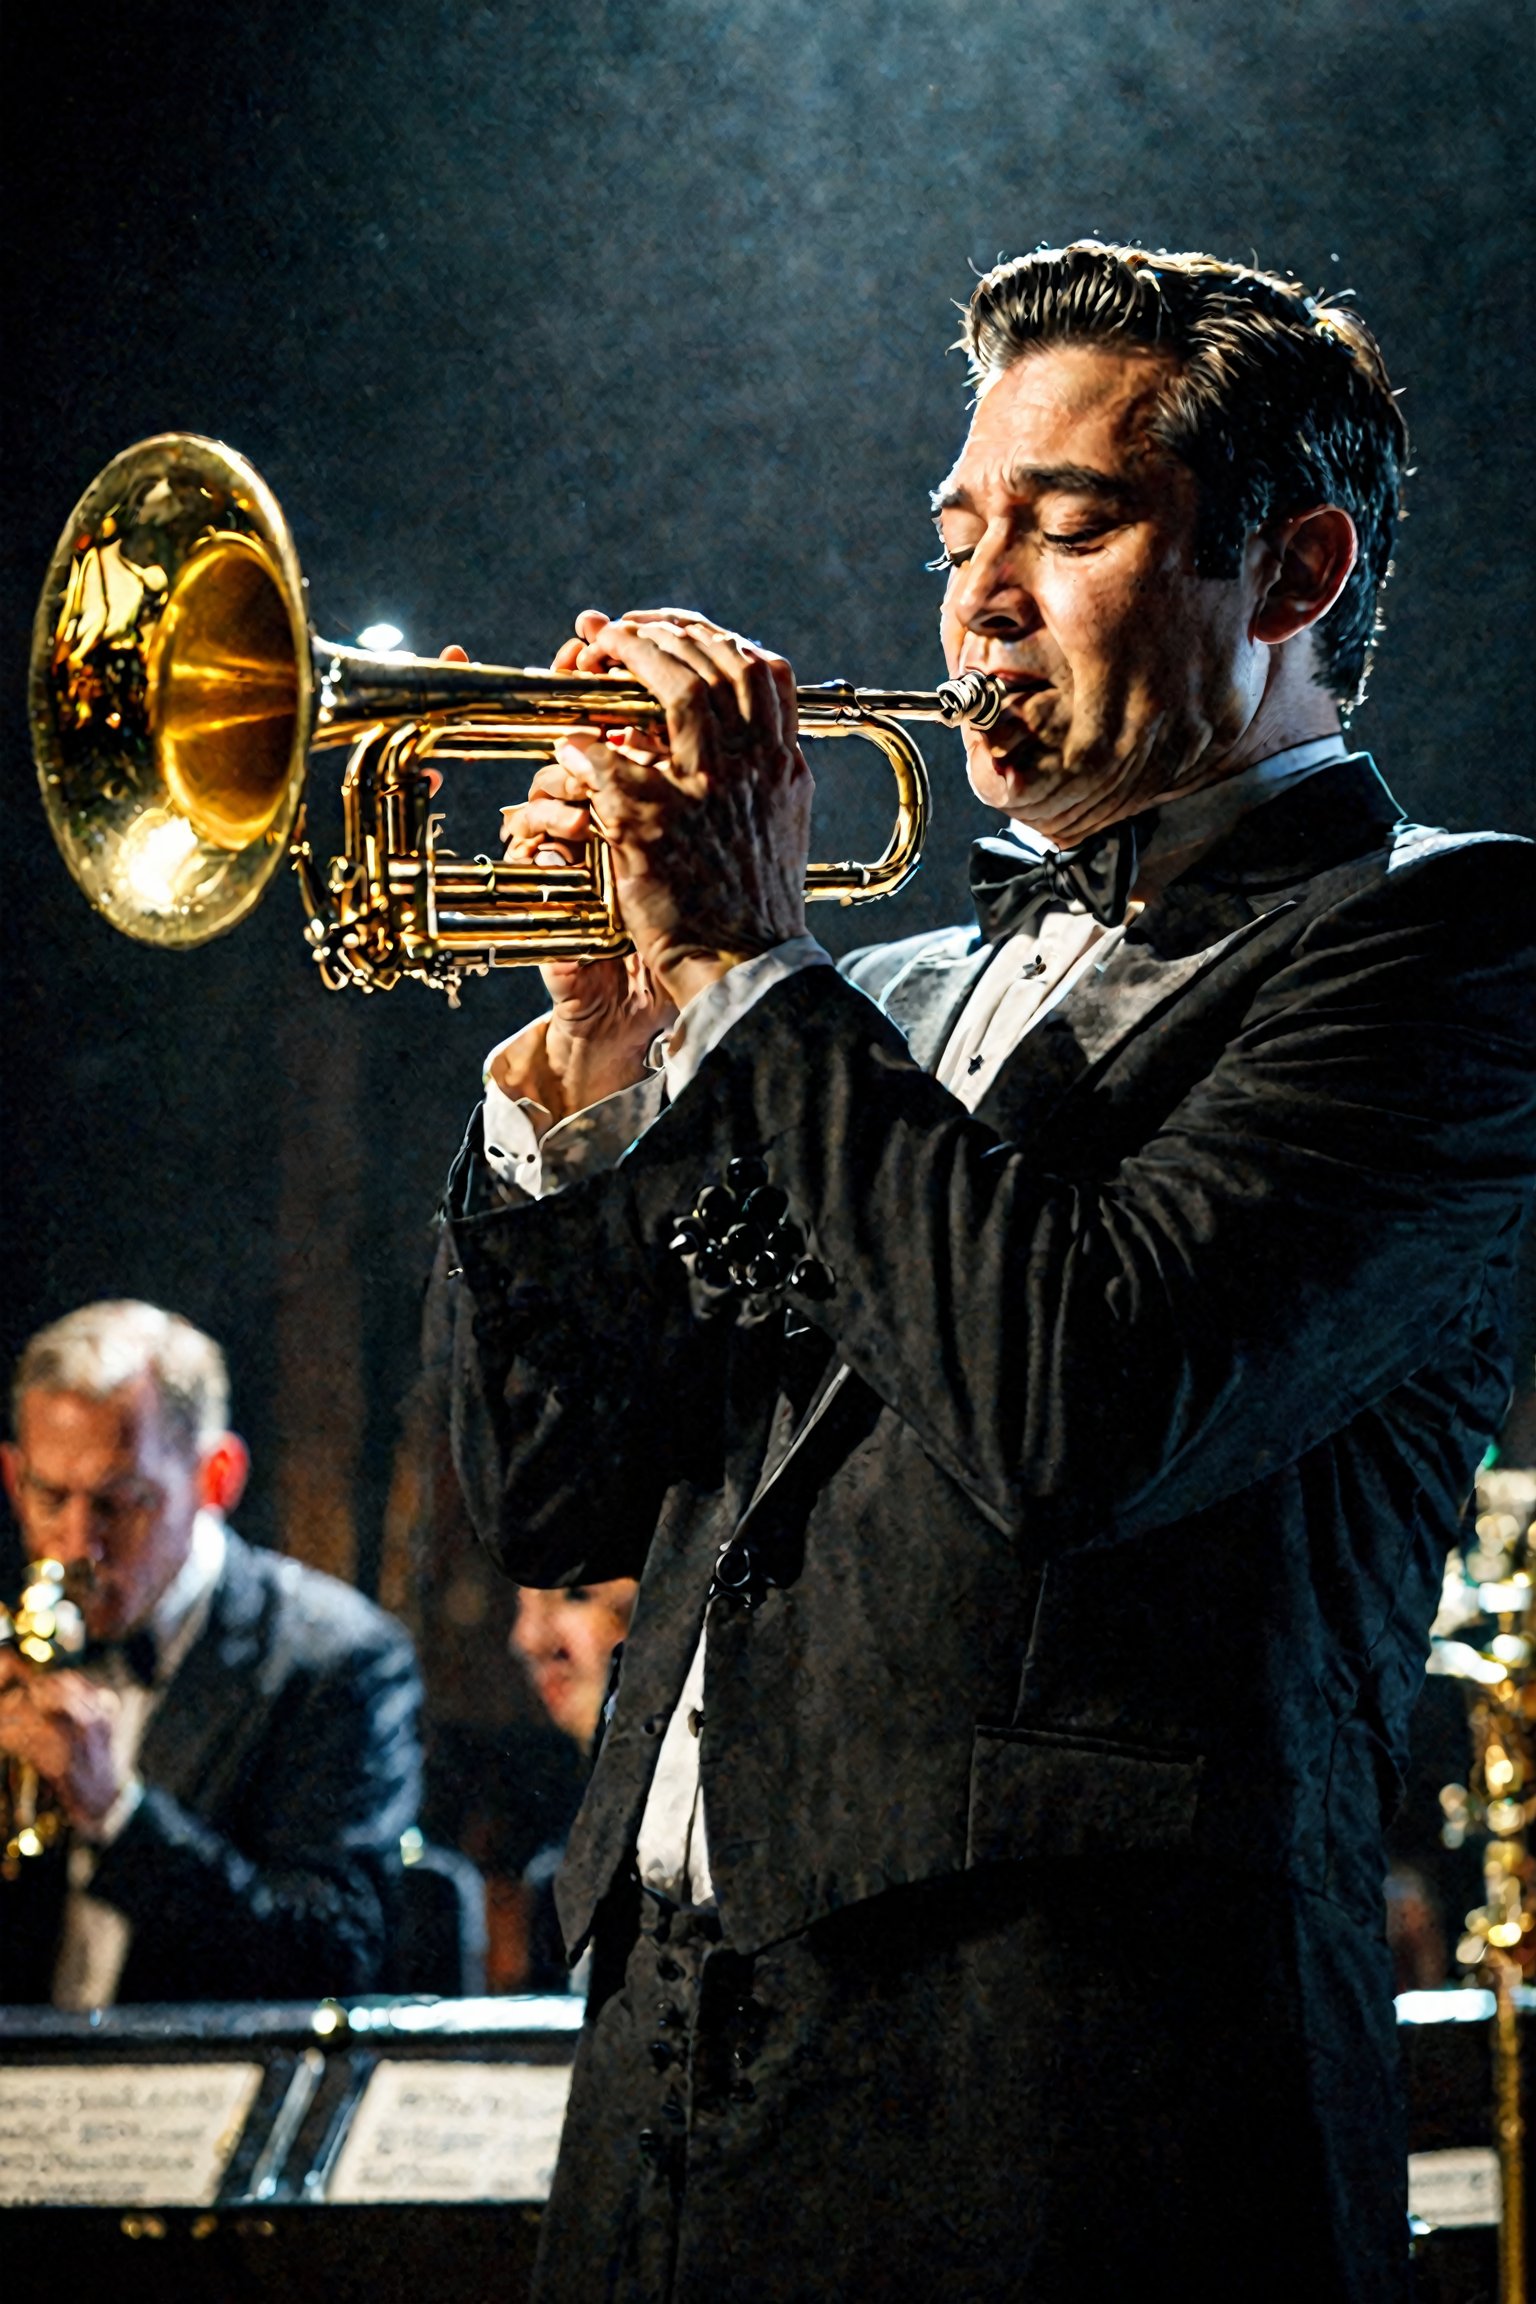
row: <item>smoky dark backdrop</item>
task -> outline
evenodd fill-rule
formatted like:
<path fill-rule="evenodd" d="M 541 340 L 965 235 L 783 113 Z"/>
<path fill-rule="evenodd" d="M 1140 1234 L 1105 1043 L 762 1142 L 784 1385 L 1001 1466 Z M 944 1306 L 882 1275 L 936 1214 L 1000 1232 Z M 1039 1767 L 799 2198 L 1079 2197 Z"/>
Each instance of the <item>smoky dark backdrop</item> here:
<path fill-rule="evenodd" d="M 140 1293 L 180 1308 L 225 1340 L 260 1477 L 246 1524 L 373 1582 L 435 1196 L 490 1044 L 534 1011 L 530 973 L 472 983 L 459 1012 L 410 985 L 386 999 L 326 994 L 300 945 L 296 894 L 280 883 L 252 924 L 194 956 L 166 956 L 118 938 L 84 907 L 49 842 L 29 768 L 22 682 L 32 604 L 56 536 L 85 482 L 123 444 L 172 426 L 227 438 L 266 475 L 293 522 L 319 628 L 338 639 L 385 618 L 424 652 L 453 639 L 497 661 L 543 661 L 580 605 L 689 601 L 784 648 L 804 676 L 925 684 L 937 667 L 925 497 L 964 428 L 953 304 L 997 255 L 1088 231 L 1251 258 L 1359 296 L 1403 388 L 1419 463 L 1375 689 L 1358 725 L 1408 809 L 1435 821 L 1536 829 L 1527 729 L 1530 600 L 1520 536 L 1531 486 L 1529 14 L 1469 0 L 1197 0 L 934 0 L 540 1 L 313 0 L 283 7 L 140 2 L 11 9 L 3 626 L 5 1039 L 4 1346 L 91 1295 Z M 955 916 L 975 813 L 950 746 L 935 745 L 940 831 L 915 886 L 873 914 L 819 913 L 835 947 Z M 851 767 L 826 781 L 818 854 L 879 833 Z M 455 845 L 491 845 L 489 800 Z"/>

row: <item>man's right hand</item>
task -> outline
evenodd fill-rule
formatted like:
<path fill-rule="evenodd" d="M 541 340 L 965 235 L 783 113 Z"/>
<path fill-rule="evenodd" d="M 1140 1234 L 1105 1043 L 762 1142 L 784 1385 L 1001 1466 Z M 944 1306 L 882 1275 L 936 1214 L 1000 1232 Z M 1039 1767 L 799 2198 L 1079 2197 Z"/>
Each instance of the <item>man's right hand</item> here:
<path fill-rule="evenodd" d="M 812 779 L 796 739 L 796 691 L 788 662 L 690 610 L 660 608 L 609 619 L 597 610 L 581 613 L 575 635 L 557 654 L 555 669 L 624 673 L 650 691 L 658 709 L 637 727 L 588 735 L 575 730 L 557 753 L 591 811 L 586 821 L 608 846 L 622 918 L 657 982 L 682 1006 L 737 965 L 805 932 L 805 887 Z"/>
<path fill-rule="evenodd" d="M 645 1075 L 647 1055 L 656 1037 L 676 1020 L 677 1006 L 661 991 L 637 953 L 622 958 L 547 963 L 540 971 L 552 1004 L 541 1031 L 518 1036 L 497 1068 L 497 1082 L 510 1096 L 531 1096 L 559 1119 L 632 1085 Z M 592 835 L 584 794 L 570 770 L 555 762 L 536 771 L 527 801 L 503 812 L 502 833 L 507 860 L 553 864 L 572 862 Z"/>
<path fill-rule="evenodd" d="M 620 959 L 547 963 L 540 971 L 552 1005 L 547 1016 L 501 1051 L 495 1070 L 496 1083 L 512 1098 L 529 1097 L 560 1119 L 638 1082 L 646 1074 L 648 1053 L 656 1037 L 676 1020 L 677 1009 L 655 984 L 637 954 Z M 555 864 L 574 862 L 592 834 L 584 793 L 569 770 L 553 762 L 534 774 L 527 801 L 504 809 L 501 830 L 506 860 Z M 557 654 L 553 670 L 573 670 L 582 642 L 572 639 Z M 445 662 L 469 661 L 463 648 L 451 644 L 440 653 Z"/>

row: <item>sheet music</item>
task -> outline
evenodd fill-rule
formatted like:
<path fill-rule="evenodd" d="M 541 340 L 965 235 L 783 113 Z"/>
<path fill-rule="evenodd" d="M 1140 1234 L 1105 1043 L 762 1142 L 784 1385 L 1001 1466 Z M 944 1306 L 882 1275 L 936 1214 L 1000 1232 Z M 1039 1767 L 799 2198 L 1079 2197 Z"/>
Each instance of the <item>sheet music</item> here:
<path fill-rule="evenodd" d="M 264 2075 L 259 2062 L 0 2066 L 0 2205 L 205 2206 L 211 2204 Z"/>
<path fill-rule="evenodd" d="M 534 2203 L 548 2196 L 571 2076 L 569 2065 L 417 2060 L 383 2060 L 373 2072 L 338 2159 L 326 2196 L 333 2202 L 502 2200 Z"/>
<path fill-rule="evenodd" d="M 1492 2147 L 1458 2147 L 1408 2155 L 1410 2212 L 1432 2228 L 1460 2228 L 1498 2224 L 1501 2216 L 1501 2182 L 1497 2153 Z"/>

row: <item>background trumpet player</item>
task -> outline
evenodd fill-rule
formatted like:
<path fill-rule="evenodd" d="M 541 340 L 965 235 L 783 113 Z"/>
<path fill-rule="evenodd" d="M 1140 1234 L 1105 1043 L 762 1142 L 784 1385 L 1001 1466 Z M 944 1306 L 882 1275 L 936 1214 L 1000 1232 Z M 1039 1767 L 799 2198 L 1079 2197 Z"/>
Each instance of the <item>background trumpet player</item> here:
<path fill-rule="evenodd" d="M 971 784 L 1008 822 L 976 855 L 979 923 L 827 967 L 801 915 L 807 792 L 786 665 L 700 617 L 583 618 L 566 662 L 638 675 L 667 707 L 667 743 L 570 744 L 512 827 L 523 842 L 606 839 L 638 960 L 627 978 L 557 982 L 551 1017 L 500 1051 L 449 1191 L 460 1300 L 459 1466 L 483 1531 L 524 1583 L 641 1576 L 615 1709 L 560 1887 L 569 1950 L 595 1945 L 590 2009 L 540 2262 L 547 2297 L 1074 2299 L 1086 2295 L 1401 2297 L 1407 2249 L 1379 1845 L 1455 1515 L 1507 1395 L 1500 1312 L 1536 1153 L 1536 858 L 1527 844 L 1414 830 L 1340 724 L 1361 691 L 1398 517 L 1407 443 L 1378 349 L 1354 312 L 1242 267 L 1084 243 L 1005 264 L 976 287 L 965 330 L 979 396 L 963 451 L 938 493 L 947 662 L 1002 677 L 1009 711 L 964 744 Z M 624 1109 L 605 1146 L 579 1110 L 604 1091 Z M 656 1073 L 643 1050 L 675 1007 Z"/>
<path fill-rule="evenodd" d="M 82 2008 L 122 2000 L 285 1998 L 367 1990 L 382 1982 L 400 1835 L 415 1819 L 419 1782 L 417 1666 L 406 1633 L 378 1608 L 327 1576 L 244 1543 L 224 1519 L 244 1489 L 248 1455 L 227 1424 L 227 1381 L 220 1347 L 181 1318 L 141 1302 L 90 1305 L 38 1333 L 22 1351 L 13 1386 L 14 1438 L 0 1449 L 5 1482 L 29 1556 L 63 1562 L 91 1640 L 79 1667 L 37 1672 L 13 1652 L 0 1656 L 0 1752 L 30 1760 L 70 1830 L 0 1889 L 0 1998 Z"/>

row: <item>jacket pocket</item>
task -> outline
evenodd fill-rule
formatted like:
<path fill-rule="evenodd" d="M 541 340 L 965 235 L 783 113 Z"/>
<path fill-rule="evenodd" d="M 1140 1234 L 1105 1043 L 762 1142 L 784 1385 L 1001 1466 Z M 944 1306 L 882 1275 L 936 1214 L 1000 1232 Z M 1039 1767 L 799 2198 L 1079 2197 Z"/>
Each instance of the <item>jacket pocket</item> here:
<path fill-rule="evenodd" d="M 1193 1835 L 1203 1757 L 1041 1729 L 979 1727 L 973 1741 L 967 1838 L 967 1865 L 1034 1857 L 1067 1857 L 1108 1850 L 1122 1853 L 1187 1846 Z"/>

